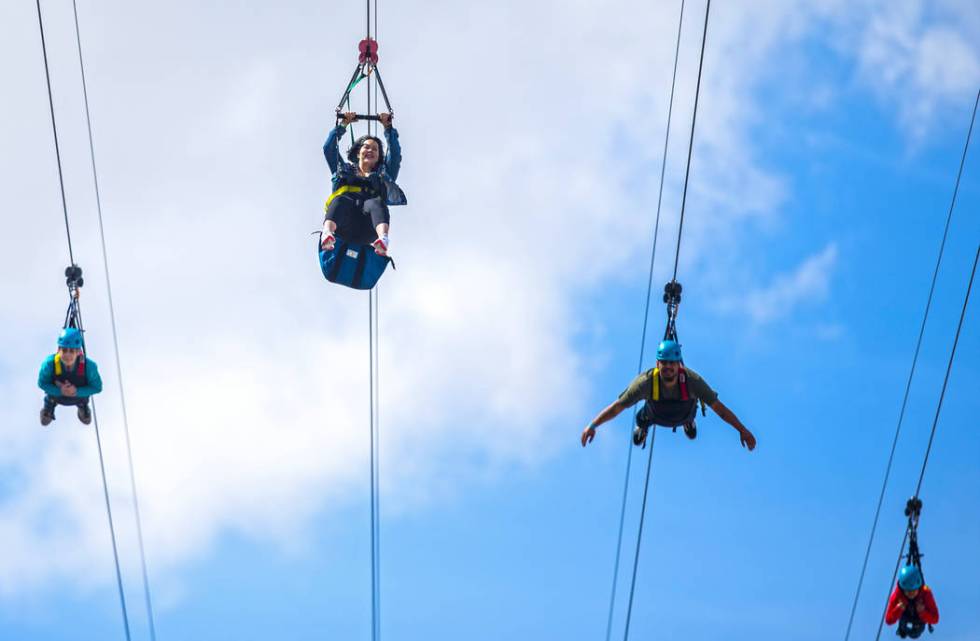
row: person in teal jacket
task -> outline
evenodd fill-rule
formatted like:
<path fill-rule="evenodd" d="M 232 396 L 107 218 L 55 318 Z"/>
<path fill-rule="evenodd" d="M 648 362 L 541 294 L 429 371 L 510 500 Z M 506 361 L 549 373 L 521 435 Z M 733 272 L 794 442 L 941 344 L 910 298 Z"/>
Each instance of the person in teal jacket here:
<path fill-rule="evenodd" d="M 348 125 L 356 119 L 356 113 L 346 113 L 339 124 L 331 130 L 323 147 L 323 152 L 331 173 L 332 192 L 325 205 L 326 213 L 321 238 L 321 249 L 328 251 L 333 250 L 337 235 L 350 243 L 372 246 L 377 254 L 384 256 L 388 253 L 390 216 L 388 207 L 408 204 L 405 194 L 396 183 L 401 163 L 401 151 L 397 131 L 392 125 L 392 114 L 384 113 L 378 115 L 383 127 L 388 149 L 386 154 L 382 141 L 377 136 L 365 135 L 356 140 L 347 154 L 348 162 L 341 158 L 338 144 Z"/>
<path fill-rule="evenodd" d="M 77 414 L 80 421 L 86 425 L 91 423 L 92 415 L 89 403 L 91 396 L 102 391 L 102 382 L 95 362 L 84 355 L 82 334 L 78 329 L 70 327 L 64 329 L 59 337 L 57 352 L 46 358 L 41 367 L 38 378 L 38 385 L 45 393 L 40 419 L 41 426 L 48 426 L 55 418 L 54 410 L 57 405 L 77 406 Z"/>

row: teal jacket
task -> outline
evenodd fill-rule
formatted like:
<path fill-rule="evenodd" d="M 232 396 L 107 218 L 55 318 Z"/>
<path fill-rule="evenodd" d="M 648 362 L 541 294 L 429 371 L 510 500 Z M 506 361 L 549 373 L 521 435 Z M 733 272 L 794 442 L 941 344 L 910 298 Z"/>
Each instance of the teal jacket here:
<path fill-rule="evenodd" d="M 62 397 L 61 389 L 55 384 L 55 380 L 72 382 L 77 388 L 77 397 L 86 398 L 102 391 L 102 383 L 95 360 L 85 357 L 84 376 L 78 370 L 78 361 L 73 369 L 62 364 L 62 375 L 56 376 L 55 372 L 55 355 L 53 354 L 46 358 L 41 367 L 38 378 L 38 386 L 48 395 L 54 397 Z"/>

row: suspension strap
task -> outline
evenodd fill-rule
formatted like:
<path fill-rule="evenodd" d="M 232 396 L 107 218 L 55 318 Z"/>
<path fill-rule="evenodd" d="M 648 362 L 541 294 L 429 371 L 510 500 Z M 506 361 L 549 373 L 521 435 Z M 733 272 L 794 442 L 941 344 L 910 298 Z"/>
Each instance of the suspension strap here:
<path fill-rule="evenodd" d="M 360 82 L 373 74 L 383 97 L 388 113 L 394 113 L 377 65 L 379 58 L 378 54 L 379 44 L 372 38 L 366 38 L 358 44 L 358 61 L 350 80 L 336 108 L 337 121 L 342 120 L 342 110 L 346 103 L 349 109 L 351 92 Z M 378 114 L 357 114 L 357 120 L 380 121 Z"/>
<path fill-rule="evenodd" d="M 679 305 L 681 301 L 682 285 L 675 280 L 672 280 L 664 285 L 664 291 L 663 300 L 667 307 L 667 324 L 664 336 L 664 340 L 677 340 L 677 336 L 675 323 Z"/>
<path fill-rule="evenodd" d="M 921 570 L 921 554 L 917 540 L 917 529 L 922 507 L 922 500 L 914 496 L 907 501 L 905 509 L 905 514 L 908 518 L 908 531 L 909 545 L 908 552 L 906 556 L 907 564 L 916 566 Z"/>

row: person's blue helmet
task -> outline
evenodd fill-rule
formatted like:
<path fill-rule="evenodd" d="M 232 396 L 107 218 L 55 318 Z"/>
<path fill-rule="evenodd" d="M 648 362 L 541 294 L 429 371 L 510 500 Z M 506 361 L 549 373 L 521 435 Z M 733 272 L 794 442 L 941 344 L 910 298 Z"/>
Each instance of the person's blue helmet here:
<path fill-rule="evenodd" d="M 658 347 L 657 354 L 657 359 L 661 361 L 672 362 L 678 362 L 682 361 L 681 350 L 680 344 L 673 340 L 668 339 L 661 342 Z"/>
<path fill-rule="evenodd" d="M 72 327 L 64 328 L 58 339 L 58 346 L 62 348 L 81 349 L 83 345 L 82 333 L 76 328 Z"/>
<path fill-rule="evenodd" d="M 913 565 L 907 565 L 902 567 L 899 574 L 898 583 L 901 589 L 905 591 L 910 591 L 920 589 L 923 584 L 922 574 L 919 568 Z"/>

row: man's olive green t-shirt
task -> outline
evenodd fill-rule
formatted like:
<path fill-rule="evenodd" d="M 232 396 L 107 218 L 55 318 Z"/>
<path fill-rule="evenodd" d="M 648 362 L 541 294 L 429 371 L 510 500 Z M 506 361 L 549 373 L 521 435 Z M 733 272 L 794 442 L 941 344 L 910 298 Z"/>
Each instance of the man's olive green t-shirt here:
<path fill-rule="evenodd" d="M 641 401 L 650 399 L 652 391 L 652 369 L 637 376 L 619 396 L 619 402 L 624 403 L 626 407 L 630 407 Z M 689 396 L 697 398 L 710 407 L 718 399 L 718 395 L 708 384 L 705 380 L 692 369 L 685 367 L 687 388 Z M 667 387 L 661 380 L 660 391 L 661 400 L 680 400 L 681 396 L 679 383 L 672 388 Z"/>

